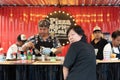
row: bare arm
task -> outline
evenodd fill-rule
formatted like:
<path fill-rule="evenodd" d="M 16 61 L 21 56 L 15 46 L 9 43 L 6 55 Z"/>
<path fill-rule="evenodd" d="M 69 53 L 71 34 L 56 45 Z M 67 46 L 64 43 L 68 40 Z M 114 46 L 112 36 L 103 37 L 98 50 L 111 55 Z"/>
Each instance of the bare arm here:
<path fill-rule="evenodd" d="M 63 74 L 64 80 L 66 80 L 68 75 L 69 69 L 67 67 L 63 66 Z"/>
<path fill-rule="evenodd" d="M 53 53 L 57 54 L 61 53 L 63 48 L 62 46 L 55 49 L 57 50 Z"/>
<path fill-rule="evenodd" d="M 32 42 L 29 42 L 25 43 L 22 47 L 23 51 L 26 51 L 30 48 L 35 48 L 34 44 Z"/>

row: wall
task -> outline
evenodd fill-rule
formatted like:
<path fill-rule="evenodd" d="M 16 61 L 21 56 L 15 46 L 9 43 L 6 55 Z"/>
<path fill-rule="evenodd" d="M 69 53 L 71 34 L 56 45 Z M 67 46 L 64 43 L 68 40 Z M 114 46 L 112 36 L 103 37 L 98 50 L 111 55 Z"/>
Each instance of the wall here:
<path fill-rule="evenodd" d="M 15 42 L 16 40 L 16 38 L 19 33 L 23 33 L 27 35 L 27 37 L 28 37 L 37 33 L 37 25 L 38 21 L 44 18 L 50 13 L 54 11 L 58 11 L 59 10 L 64 11 L 71 14 L 74 18 L 77 24 L 81 25 L 83 29 L 84 29 L 86 34 L 88 38 L 88 41 L 90 41 L 93 27 L 97 25 L 101 27 L 103 31 L 104 32 L 108 32 L 112 33 L 115 29 L 116 30 L 120 28 L 120 7 L 97 7 L 99 6 L 93 7 L 88 6 L 86 7 L 67 7 L 47 7 L 49 6 L 43 7 L 37 7 L 39 6 L 34 7 L 30 6 L 31 7 L 25 6 L 21 7 L 19 6 L 13 7 L 15 6 L 4 6 L 0 7 L 0 45 L 4 48 L 4 52 L 6 52 L 9 46 Z"/>

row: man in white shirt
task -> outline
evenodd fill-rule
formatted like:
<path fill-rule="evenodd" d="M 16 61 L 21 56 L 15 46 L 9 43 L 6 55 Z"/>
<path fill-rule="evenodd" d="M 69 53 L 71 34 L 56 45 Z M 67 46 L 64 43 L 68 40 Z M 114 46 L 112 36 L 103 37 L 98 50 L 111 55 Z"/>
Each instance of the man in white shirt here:
<path fill-rule="evenodd" d="M 112 35 L 112 42 L 105 45 L 104 49 L 103 50 L 103 54 L 105 54 L 105 52 L 110 52 L 107 54 L 109 54 L 111 58 L 119 58 L 120 60 L 120 30 L 117 30 L 113 32 Z"/>
<path fill-rule="evenodd" d="M 9 48 L 6 55 L 6 59 L 16 59 L 17 57 L 16 56 L 19 50 L 20 51 L 24 51 L 22 50 L 22 46 L 26 41 L 27 39 L 25 35 L 23 34 L 19 34 L 17 38 L 17 39 L 16 43 L 15 43 L 9 47 Z"/>

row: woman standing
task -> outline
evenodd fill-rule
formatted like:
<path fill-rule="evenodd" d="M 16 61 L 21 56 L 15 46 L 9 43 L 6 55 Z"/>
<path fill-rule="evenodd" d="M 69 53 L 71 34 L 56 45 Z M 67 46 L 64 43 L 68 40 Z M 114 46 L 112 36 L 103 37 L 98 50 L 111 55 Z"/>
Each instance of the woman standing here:
<path fill-rule="evenodd" d="M 63 70 L 64 80 L 96 80 L 96 59 L 94 49 L 91 45 L 86 42 L 86 38 L 83 30 L 80 26 L 77 25 L 77 26 L 70 27 L 67 32 L 68 38 L 71 44 L 66 56 L 65 59 L 63 66 Z"/>

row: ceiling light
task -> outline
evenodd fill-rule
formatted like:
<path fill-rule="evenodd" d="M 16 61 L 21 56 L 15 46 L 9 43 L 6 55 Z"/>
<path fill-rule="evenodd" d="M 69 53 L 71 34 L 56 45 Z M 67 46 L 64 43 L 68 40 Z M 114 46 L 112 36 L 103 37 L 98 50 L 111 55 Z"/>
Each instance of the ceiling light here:
<path fill-rule="evenodd" d="M 57 6 L 57 4 L 54 4 L 54 6 Z"/>
<path fill-rule="evenodd" d="M 64 11 L 61 13 L 66 13 Z"/>
<path fill-rule="evenodd" d="M 98 4 L 95 4 L 96 7 Z"/>
<path fill-rule="evenodd" d="M 109 3 L 108 5 L 110 6 L 112 4 Z"/>
<path fill-rule="evenodd" d="M 82 4 L 83 7 L 85 4 Z"/>
<path fill-rule="evenodd" d="M 26 4 L 29 6 L 30 6 L 30 4 Z"/>
<path fill-rule="evenodd" d="M 15 6 L 16 6 L 16 4 L 12 4 Z"/>
<path fill-rule="evenodd" d="M 54 13 L 57 13 L 55 10 Z"/>
<path fill-rule="evenodd" d="M 57 11 L 60 13 L 61 13 L 61 11 Z"/>

